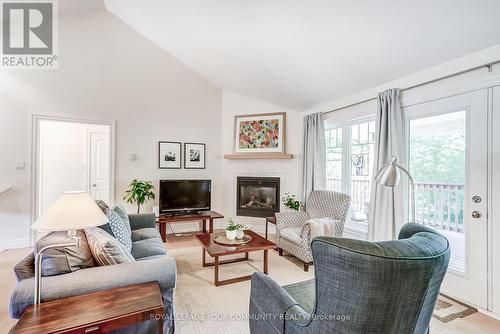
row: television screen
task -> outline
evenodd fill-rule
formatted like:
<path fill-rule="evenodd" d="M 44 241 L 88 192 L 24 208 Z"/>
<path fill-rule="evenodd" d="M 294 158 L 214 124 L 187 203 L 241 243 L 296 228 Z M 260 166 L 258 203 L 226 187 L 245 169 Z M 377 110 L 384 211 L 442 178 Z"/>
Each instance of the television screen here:
<path fill-rule="evenodd" d="M 187 212 L 190 211 L 209 211 L 211 208 L 211 180 L 161 180 L 160 185 L 159 208 L 161 213 Z"/>

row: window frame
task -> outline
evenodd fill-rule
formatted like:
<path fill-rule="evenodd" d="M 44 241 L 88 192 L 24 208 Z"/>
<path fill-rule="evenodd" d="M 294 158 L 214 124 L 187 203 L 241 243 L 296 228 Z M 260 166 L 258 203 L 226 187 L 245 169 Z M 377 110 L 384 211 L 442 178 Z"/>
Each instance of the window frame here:
<path fill-rule="evenodd" d="M 332 129 L 342 128 L 342 171 L 341 175 L 342 185 L 342 192 L 351 195 L 352 170 L 352 166 L 350 157 L 352 153 L 350 140 L 352 132 L 351 126 L 363 123 L 375 122 L 376 115 L 373 113 L 366 115 L 336 122 L 331 119 L 328 119 L 325 125 L 325 132 Z M 369 222 L 354 222 L 348 219 L 344 227 L 345 231 L 354 236 L 361 239 L 368 239 Z M 370 181 L 373 182 L 373 181 L 370 177 Z"/>

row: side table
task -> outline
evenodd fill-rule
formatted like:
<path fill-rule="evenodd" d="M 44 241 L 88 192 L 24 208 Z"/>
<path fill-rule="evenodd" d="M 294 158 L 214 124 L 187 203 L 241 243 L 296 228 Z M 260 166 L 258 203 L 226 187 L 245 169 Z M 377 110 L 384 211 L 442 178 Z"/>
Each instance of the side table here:
<path fill-rule="evenodd" d="M 276 217 L 274 216 L 269 216 L 271 217 L 266 217 L 265 235 L 265 238 L 268 239 L 268 223 L 270 223 L 276 225 Z"/>
<path fill-rule="evenodd" d="M 50 301 L 43 303 L 36 307 L 30 306 L 24 313 L 14 327 L 10 330 L 9 334 L 30 334 L 34 333 L 41 334 L 57 333 L 86 334 L 100 334 L 152 319 L 158 320 L 158 333 L 163 334 L 163 326 L 164 306 L 158 282 L 150 282 L 142 284 L 133 285 Z"/>

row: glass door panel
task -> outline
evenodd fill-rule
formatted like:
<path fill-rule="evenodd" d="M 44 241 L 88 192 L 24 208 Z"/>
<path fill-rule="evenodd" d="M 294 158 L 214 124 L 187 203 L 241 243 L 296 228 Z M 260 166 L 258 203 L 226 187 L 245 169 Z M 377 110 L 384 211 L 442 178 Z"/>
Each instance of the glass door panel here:
<path fill-rule="evenodd" d="M 409 153 L 410 163 L 410 171 L 414 177 L 416 196 L 416 222 L 438 230 L 447 237 L 451 244 L 452 252 L 449 268 L 464 273 L 465 269 L 464 203 L 466 163 L 466 110 L 456 112 L 410 120 L 410 149 Z"/>

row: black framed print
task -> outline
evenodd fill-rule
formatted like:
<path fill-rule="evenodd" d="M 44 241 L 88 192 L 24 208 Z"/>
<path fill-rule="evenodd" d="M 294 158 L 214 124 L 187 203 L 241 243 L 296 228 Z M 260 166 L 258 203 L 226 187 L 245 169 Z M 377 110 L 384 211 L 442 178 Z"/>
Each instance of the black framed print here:
<path fill-rule="evenodd" d="M 202 143 L 184 143 L 184 169 L 206 169 L 206 161 L 205 157 L 206 149 L 206 145 Z"/>
<path fill-rule="evenodd" d="M 159 141 L 158 152 L 159 157 L 158 163 L 159 161 L 158 169 L 181 169 L 181 149 L 182 145 L 181 142 L 177 142 Z"/>

